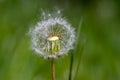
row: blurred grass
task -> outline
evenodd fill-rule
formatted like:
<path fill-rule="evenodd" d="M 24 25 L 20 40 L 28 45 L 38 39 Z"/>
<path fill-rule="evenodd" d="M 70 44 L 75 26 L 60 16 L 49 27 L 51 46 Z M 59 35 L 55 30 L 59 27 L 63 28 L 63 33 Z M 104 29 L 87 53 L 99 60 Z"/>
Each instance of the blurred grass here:
<path fill-rule="evenodd" d="M 30 49 L 30 41 L 28 37 L 27 36 L 28 28 L 32 25 L 33 25 L 40 19 L 41 9 L 43 10 L 47 10 L 51 11 L 56 7 L 62 9 L 63 16 L 65 16 L 70 23 L 75 27 L 77 31 L 80 18 L 81 18 L 82 15 L 84 17 L 84 21 L 82 27 L 82 33 L 84 38 L 84 34 L 85 35 L 86 41 L 82 55 L 80 64 L 76 80 L 119 80 L 120 78 L 120 63 L 119 65 L 120 59 L 120 5 L 120 1 L 118 0 L 109 0 L 111 1 L 103 0 L 79 0 L 81 1 L 75 0 L 64 0 L 66 1 L 60 0 L 50 0 L 52 1 L 46 0 L 0 0 L 0 80 L 50 80 L 51 78 L 50 62 L 46 60 L 44 60 L 39 56 L 34 54 L 35 52 Z M 57 80 L 66 80 L 68 79 L 69 69 L 70 61 L 69 63 L 70 55 L 69 53 L 68 56 L 65 56 L 57 60 L 56 61 L 56 66 Z M 81 44 L 83 44 L 84 40 L 80 34 L 77 50 L 73 66 L 73 74 L 74 76 L 77 68 L 77 64 L 79 59 L 79 55 Z M 80 41 L 83 40 L 83 42 Z"/>

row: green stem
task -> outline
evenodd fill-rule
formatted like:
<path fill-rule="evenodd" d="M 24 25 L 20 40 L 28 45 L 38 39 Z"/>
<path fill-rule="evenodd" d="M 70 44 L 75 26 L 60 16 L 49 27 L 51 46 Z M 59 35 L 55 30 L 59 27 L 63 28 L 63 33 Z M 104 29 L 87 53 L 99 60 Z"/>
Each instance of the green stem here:
<path fill-rule="evenodd" d="M 83 47 L 80 48 L 79 56 L 78 59 L 79 57 L 78 62 L 75 75 L 74 78 L 74 80 L 78 79 L 77 78 L 77 75 L 79 70 L 81 59 L 82 55 Z"/>
<path fill-rule="evenodd" d="M 83 20 L 81 17 L 81 19 L 78 27 L 77 40 L 76 41 L 74 50 L 72 50 L 71 58 L 70 63 L 70 68 L 69 72 L 70 70 L 69 75 L 69 80 L 72 80 L 72 76 L 73 66 L 74 59 L 76 52 L 77 45 L 79 40 L 80 33 Z"/>
<path fill-rule="evenodd" d="M 73 65 L 72 67 L 73 63 L 73 57 L 74 59 L 73 55 L 74 57 L 73 52 L 72 50 L 70 61 L 71 62 L 70 64 L 70 68 L 69 72 L 70 70 L 69 75 L 69 80 L 71 80 L 72 76 L 72 71 Z"/>

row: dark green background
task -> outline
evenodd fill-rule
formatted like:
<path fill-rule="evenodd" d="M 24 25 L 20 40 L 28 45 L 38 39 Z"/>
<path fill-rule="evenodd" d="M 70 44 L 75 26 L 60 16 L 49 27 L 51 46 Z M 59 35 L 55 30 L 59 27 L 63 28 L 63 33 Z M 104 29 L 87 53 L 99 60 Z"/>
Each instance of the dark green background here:
<path fill-rule="evenodd" d="M 76 50 L 75 58 L 73 66 L 73 79 L 74 77 L 77 69 L 78 73 L 76 76 L 76 80 L 120 80 L 120 0 L 0 0 L 0 80 L 51 80 L 51 70 L 50 61 L 48 60 L 44 60 L 39 56 L 35 54 L 35 52 L 30 49 L 30 40 L 28 36 L 27 35 L 29 28 L 35 24 L 40 20 L 40 16 L 42 12 L 42 10 L 51 12 L 55 10 L 56 9 L 61 9 L 62 11 L 63 16 L 67 18 L 68 22 L 69 22 L 76 28 L 76 32 L 77 32 L 79 24 L 81 17 L 83 18 L 83 22 L 81 30 L 81 35 L 79 35 L 78 44 Z M 70 56 L 71 54 L 66 55 L 68 56 L 64 56 L 56 60 L 56 72 L 57 80 L 68 80 L 69 69 L 70 61 Z M 76 67 L 80 59 L 80 64 L 79 69 Z M 80 51 L 80 49 L 81 48 L 84 50 Z M 80 56 L 79 57 L 81 51 L 82 55 Z"/>

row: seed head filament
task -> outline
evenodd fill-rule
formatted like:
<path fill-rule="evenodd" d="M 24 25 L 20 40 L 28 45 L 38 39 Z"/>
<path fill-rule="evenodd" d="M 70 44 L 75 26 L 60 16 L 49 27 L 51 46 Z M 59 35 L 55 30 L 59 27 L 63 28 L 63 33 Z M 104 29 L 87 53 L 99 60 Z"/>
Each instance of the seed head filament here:
<path fill-rule="evenodd" d="M 60 50 L 60 41 L 58 36 L 51 36 L 53 37 L 48 37 L 47 41 L 47 45 L 46 49 L 48 50 L 46 50 L 48 54 L 49 53 L 52 55 L 58 54 L 58 53 Z"/>

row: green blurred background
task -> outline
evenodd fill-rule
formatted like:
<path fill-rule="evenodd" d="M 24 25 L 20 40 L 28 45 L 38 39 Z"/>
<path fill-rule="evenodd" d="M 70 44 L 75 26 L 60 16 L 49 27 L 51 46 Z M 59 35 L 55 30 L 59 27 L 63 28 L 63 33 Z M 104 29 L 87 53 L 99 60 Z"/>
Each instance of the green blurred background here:
<path fill-rule="evenodd" d="M 40 20 L 40 16 L 42 12 L 42 10 L 45 11 L 50 11 L 48 12 L 54 11 L 55 8 L 63 10 L 62 11 L 63 16 L 67 18 L 68 22 L 69 22 L 76 28 L 76 32 L 77 32 L 79 24 L 81 17 L 83 18 L 83 22 L 76 50 L 77 50 L 75 55 L 73 67 L 73 71 L 72 75 L 73 79 L 74 80 L 74 76 L 76 76 L 76 80 L 120 80 L 120 0 L 0 0 L 0 80 L 51 80 L 51 76 L 50 61 L 48 60 L 44 60 L 39 56 L 35 54 L 35 52 L 30 49 L 30 40 L 28 36 L 27 35 L 29 28 L 35 24 Z M 70 63 L 70 56 L 71 54 L 66 55 L 68 56 L 64 56 L 56 60 L 56 72 L 57 80 L 68 80 L 69 71 Z M 77 64 L 80 62 L 79 68 L 77 68 Z M 76 74 L 76 70 L 78 71 L 77 76 Z M 81 50 L 82 47 L 82 52 Z"/>

